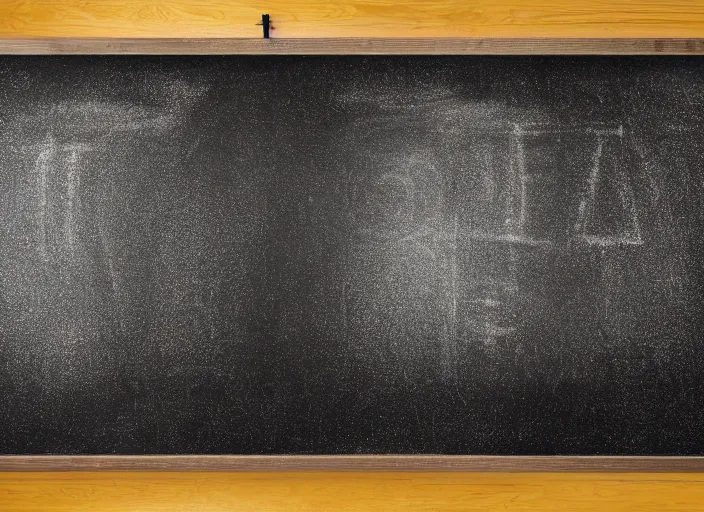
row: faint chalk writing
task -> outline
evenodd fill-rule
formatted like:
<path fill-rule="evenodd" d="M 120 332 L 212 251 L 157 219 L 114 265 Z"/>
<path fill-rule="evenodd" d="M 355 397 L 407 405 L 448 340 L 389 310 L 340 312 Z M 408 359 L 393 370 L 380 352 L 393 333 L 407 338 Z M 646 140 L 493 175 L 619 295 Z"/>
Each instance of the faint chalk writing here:
<path fill-rule="evenodd" d="M 42 259 L 48 261 L 51 254 L 60 251 L 73 251 L 76 243 L 76 229 L 80 206 L 80 171 L 78 164 L 80 154 L 90 149 L 87 144 L 73 143 L 60 144 L 52 138 L 37 146 L 38 154 L 35 164 L 35 173 L 37 177 L 37 206 L 36 210 L 38 250 Z"/>
<path fill-rule="evenodd" d="M 561 126 L 523 123 L 498 132 L 470 134 L 466 168 L 450 168 L 441 158 L 417 153 L 388 160 L 379 175 L 372 169 L 353 185 L 355 196 L 384 201 L 382 209 L 370 216 L 377 224 L 364 226 L 366 234 L 414 255 L 424 256 L 442 281 L 446 313 L 442 328 L 443 346 L 442 367 L 452 374 L 458 339 L 466 331 L 478 336 L 489 350 L 500 339 L 516 332 L 525 320 L 533 300 L 520 285 L 521 250 L 564 251 L 643 244 L 642 232 L 634 193 L 624 155 L 624 131 L 621 125 Z M 461 193 L 451 197 L 441 185 L 455 179 L 471 182 Z M 441 190 L 439 198 L 427 193 Z"/>

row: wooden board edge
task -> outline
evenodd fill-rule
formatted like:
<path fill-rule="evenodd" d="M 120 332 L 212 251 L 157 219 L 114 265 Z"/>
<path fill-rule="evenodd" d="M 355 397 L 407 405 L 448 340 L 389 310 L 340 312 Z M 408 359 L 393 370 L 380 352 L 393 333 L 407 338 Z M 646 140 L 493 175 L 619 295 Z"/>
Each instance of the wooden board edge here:
<path fill-rule="evenodd" d="M 704 55 L 704 38 L 688 39 L 663 38 L 659 39 L 613 38 L 318 38 L 279 39 L 217 38 L 193 39 L 153 38 L 34 38 L 30 39 L 0 39 L 0 54 L 27 55 L 79 55 L 90 54 L 113 55 L 329 55 L 333 54 L 346 55 L 587 55 Z"/>
<path fill-rule="evenodd" d="M 360 471 L 433 472 L 598 472 L 669 473 L 704 472 L 704 457 L 698 456 L 677 457 L 667 456 L 473 456 L 403 455 L 294 456 L 226 455 L 156 455 L 134 456 L 103 455 L 61 456 L 55 455 L 0 456 L 0 471 L 10 472 L 115 471 L 222 471 L 237 472 Z"/>

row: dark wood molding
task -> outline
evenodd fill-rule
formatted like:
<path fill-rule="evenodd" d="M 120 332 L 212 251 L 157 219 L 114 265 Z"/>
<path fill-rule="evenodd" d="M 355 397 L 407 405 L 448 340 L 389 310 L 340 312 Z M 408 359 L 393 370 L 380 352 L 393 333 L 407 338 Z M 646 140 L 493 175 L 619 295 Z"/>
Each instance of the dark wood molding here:
<path fill-rule="evenodd" d="M 106 455 L 72 456 L 30 455 L 26 456 L 0 456 L 0 471 L 225 471 L 240 472 L 303 471 L 416 471 L 439 472 L 641 472 L 653 473 L 668 472 L 704 472 L 704 457 L 676 457 L 584 456 L 422 456 L 387 455 L 309 456 L 170 455 L 122 456 Z"/>
<path fill-rule="evenodd" d="M 0 39 L 0 54 L 33 55 L 58 54 L 118 54 L 181 55 L 214 55 L 243 54 L 256 55 L 297 54 L 304 55 L 347 54 L 470 55 L 704 55 L 704 39 L 685 39 L 663 38 L 659 39 L 611 38 L 346 38 L 266 39 L 230 38 L 182 39 L 147 38 L 137 39 L 105 38 L 38 38 L 34 39 Z"/>

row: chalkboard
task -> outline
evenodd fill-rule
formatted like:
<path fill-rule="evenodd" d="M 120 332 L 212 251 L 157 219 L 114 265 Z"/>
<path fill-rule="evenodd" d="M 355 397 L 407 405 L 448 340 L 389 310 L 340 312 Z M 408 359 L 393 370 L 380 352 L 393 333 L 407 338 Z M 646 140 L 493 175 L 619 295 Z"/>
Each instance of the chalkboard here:
<path fill-rule="evenodd" d="M 105 454 L 344 454 L 377 453 L 499 454 L 704 454 L 704 107 L 704 68 L 700 59 L 672 57 L 51 57 L 0 57 L 0 454 Z"/>

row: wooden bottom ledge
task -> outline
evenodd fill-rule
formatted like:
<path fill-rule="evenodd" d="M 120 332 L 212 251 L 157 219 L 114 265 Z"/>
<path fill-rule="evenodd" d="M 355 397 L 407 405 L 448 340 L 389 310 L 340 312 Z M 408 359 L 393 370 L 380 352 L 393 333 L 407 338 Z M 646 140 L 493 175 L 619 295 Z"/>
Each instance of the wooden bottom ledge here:
<path fill-rule="evenodd" d="M 162 455 L 128 456 L 103 455 L 73 456 L 32 455 L 23 456 L 0 456 L 0 471 L 30 472 L 83 471 L 211 471 L 258 472 L 337 471 L 402 471 L 435 472 L 658 472 L 704 472 L 704 457 L 666 457 L 592 456 L 410 456 L 394 455 L 372 456 L 256 456 L 220 455 Z"/>

